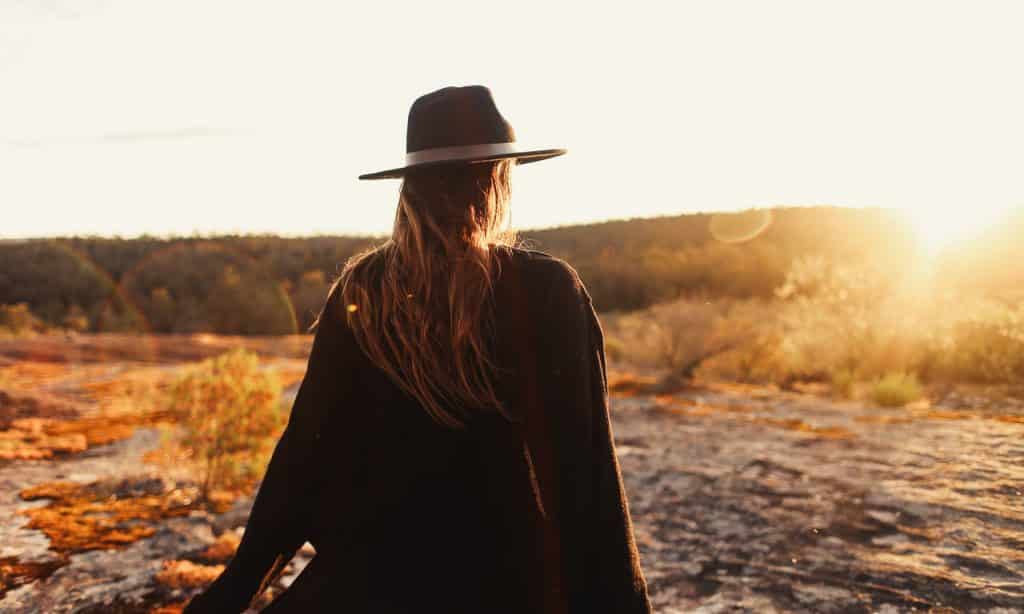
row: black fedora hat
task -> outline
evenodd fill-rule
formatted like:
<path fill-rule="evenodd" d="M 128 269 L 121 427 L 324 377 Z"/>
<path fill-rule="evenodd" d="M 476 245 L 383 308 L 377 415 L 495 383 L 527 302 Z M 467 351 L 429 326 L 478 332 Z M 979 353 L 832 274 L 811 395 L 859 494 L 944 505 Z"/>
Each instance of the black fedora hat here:
<path fill-rule="evenodd" d="M 513 158 L 520 164 L 551 158 L 566 153 L 566 149 L 532 149 L 519 147 L 515 141 L 514 131 L 498 110 L 489 89 L 480 85 L 461 87 L 446 87 L 422 96 L 414 102 L 409 112 L 407 128 L 406 160 L 404 166 L 358 176 L 363 180 L 372 179 L 401 178 L 408 169 L 444 164 L 484 162 Z"/>

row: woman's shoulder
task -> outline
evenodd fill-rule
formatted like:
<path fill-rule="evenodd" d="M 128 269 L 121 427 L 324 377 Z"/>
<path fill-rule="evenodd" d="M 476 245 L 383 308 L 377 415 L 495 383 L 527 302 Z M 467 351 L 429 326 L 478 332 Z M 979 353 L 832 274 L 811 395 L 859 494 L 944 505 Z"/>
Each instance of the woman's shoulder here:
<path fill-rule="evenodd" d="M 544 251 L 523 246 L 514 246 L 510 248 L 514 259 L 525 268 L 551 275 L 565 275 L 578 277 L 576 270 L 565 260 Z"/>
<path fill-rule="evenodd" d="M 577 270 L 565 260 L 541 250 L 520 246 L 511 247 L 512 254 L 517 263 L 526 274 L 530 284 L 544 289 L 556 295 L 580 295 L 589 302 L 590 297 Z"/>

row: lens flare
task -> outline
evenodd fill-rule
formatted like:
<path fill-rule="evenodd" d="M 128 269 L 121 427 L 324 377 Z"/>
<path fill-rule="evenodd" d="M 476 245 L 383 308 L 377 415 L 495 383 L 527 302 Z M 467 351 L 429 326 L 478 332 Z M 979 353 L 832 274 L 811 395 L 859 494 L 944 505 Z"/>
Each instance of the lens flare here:
<path fill-rule="evenodd" d="M 748 241 L 760 235 L 771 225 L 773 218 L 772 211 L 765 209 L 753 209 L 734 213 L 721 213 L 712 215 L 709 222 L 709 231 L 716 240 L 726 243 L 739 243 Z"/>

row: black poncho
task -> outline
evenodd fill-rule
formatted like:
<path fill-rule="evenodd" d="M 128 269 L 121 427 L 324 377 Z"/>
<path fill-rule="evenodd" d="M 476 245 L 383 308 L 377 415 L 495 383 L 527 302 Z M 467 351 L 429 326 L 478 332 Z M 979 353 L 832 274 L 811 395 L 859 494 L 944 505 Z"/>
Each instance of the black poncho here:
<path fill-rule="evenodd" d="M 307 540 L 318 552 L 299 577 L 265 612 L 442 613 L 530 613 L 546 611 L 554 578 L 570 613 L 648 613 L 650 607 L 613 440 L 609 410 L 603 332 L 587 291 L 575 270 L 562 260 L 539 251 L 514 248 L 503 267 L 516 266 L 526 304 L 514 299 L 505 267 L 495 286 L 497 357 L 509 374 L 498 383 L 503 399 L 519 412 L 530 381 L 523 373 L 522 333 L 532 336 L 535 398 L 547 419 L 550 498 L 538 497 L 534 469 L 516 428 L 497 413 L 478 412 L 465 430 L 448 430 L 432 421 L 422 407 L 369 362 L 354 340 L 336 290 L 329 294 L 314 338 L 308 368 L 254 504 L 239 549 L 221 576 L 186 608 L 186 613 L 243 611 L 268 578 Z M 543 515 L 553 515 L 561 572 L 552 572 L 550 541 L 539 538 Z"/>

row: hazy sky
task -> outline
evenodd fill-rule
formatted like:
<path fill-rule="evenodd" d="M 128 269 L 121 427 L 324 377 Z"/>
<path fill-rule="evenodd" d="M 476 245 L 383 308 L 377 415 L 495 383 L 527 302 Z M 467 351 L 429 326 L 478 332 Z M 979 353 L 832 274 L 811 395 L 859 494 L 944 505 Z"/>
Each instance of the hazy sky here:
<path fill-rule="evenodd" d="M 374 2 L 306 1 L 0 0 L 0 236 L 181 234 L 238 231 L 290 234 L 387 232 L 393 219 L 398 181 L 359 182 L 356 175 L 402 164 L 407 108 L 418 95 L 445 85 L 487 83 L 522 142 L 571 150 L 567 156 L 514 169 L 513 223 L 521 228 L 692 211 L 819 203 L 903 207 L 918 219 L 931 213 L 952 232 L 1024 203 L 1024 82 L 1022 78 L 1024 3 L 976 1 L 738 2 Z"/>

